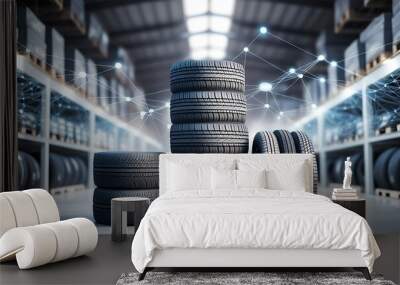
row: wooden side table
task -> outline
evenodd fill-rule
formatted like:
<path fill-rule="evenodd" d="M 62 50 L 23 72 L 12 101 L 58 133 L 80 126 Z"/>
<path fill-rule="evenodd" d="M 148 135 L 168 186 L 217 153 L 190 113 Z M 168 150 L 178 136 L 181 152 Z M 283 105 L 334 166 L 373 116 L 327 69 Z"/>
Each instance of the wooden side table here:
<path fill-rule="evenodd" d="M 352 211 L 356 213 L 364 218 L 366 218 L 366 201 L 365 199 L 345 200 L 340 200 L 332 199 L 333 202 L 338 204 L 347 209 Z"/>
<path fill-rule="evenodd" d="M 127 227 L 127 212 L 134 212 L 134 226 L 136 231 L 150 204 L 150 199 L 141 197 L 122 197 L 120 198 L 113 198 L 111 202 L 111 217 L 112 239 L 114 241 L 122 241 L 126 239 Z"/>

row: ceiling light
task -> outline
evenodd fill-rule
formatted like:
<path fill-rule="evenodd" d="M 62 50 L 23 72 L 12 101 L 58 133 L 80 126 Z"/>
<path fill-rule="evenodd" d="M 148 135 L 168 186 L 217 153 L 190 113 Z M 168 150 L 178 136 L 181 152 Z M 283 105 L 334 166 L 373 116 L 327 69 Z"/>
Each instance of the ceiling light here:
<path fill-rule="evenodd" d="M 304 75 L 300 73 L 296 76 L 301 79 L 302 77 L 303 79 Z"/>
<path fill-rule="evenodd" d="M 326 81 L 325 77 L 320 77 L 319 80 L 320 83 L 325 83 Z"/>
<path fill-rule="evenodd" d="M 290 74 L 294 74 L 296 72 L 295 68 L 290 68 L 289 71 Z"/>
<path fill-rule="evenodd" d="M 247 53 L 249 50 L 249 48 L 247 46 L 243 48 L 243 51 Z"/>
<path fill-rule="evenodd" d="M 187 26 L 189 33 L 194 33 L 205 32 L 208 28 L 208 18 L 210 18 L 206 16 L 202 16 L 200 17 L 196 17 L 187 19 Z"/>
<path fill-rule="evenodd" d="M 189 44 L 192 49 L 200 48 L 204 48 L 208 45 L 209 39 L 207 34 L 200 34 L 196 35 L 193 35 L 189 37 Z"/>
<path fill-rule="evenodd" d="M 121 69 L 122 68 L 122 64 L 120 62 L 116 62 L 114 65 L 115 68 L 117 69 Z"/>
<path fill-rule="evenodd" d="M 327 58 L 325 56 L 321 54 L 322 55 L 318 55 L 317 60 L 319 61 L 323 61 Z"/>
<path fill-rule="evenodd" d="M 191 58 L 197 60 L 199 60 L 207 58 L 208 54 L 208 51 L 205 49 L 201 49 L 203 50 L 192 50 L 191 54 Z"/>
<path fill-rule="evenodd" d="M 233 15 L 235 3 L 235 0 L 222 0 L 224 1 L 218 0 L 211 0 L 210 12 L 214 14 L 224 15 L 229 16 Z M 194 1 L 195 2 L 199 0 Z"/>
<path fill-rule="evenodd" d="M 259 85 L 259 90 L 265 92 L 267 92 L 271 91 L 273 87 L 271 83 L 267 82 L 261 82 Z"/>
<path fill-rule="evenodd" d="M 215 49 L 212 49 L 208 50 L 208 58 L 212 59 L 217 60 L 223 59 L 225 56 L 225 51 L 223 50 Z"/>
<path fill-rule="evenodd" d="M 183 4 L 184 8 L 184 14 L 187 16 L 191 16 L 203 14 L 207 13 L 208 9 L 208 0 L 195 0 L 197 1 L 189 0 L 184 0 Z"/>
<path fill-rule="evenodd" d="M 227 36 L 218 34 L 209 34 L 208 37 L 208 42 L 210 47 L 214 48 L 218 48 L 225 49 L 228 43 L 228 39 Z"/>
<path fill-rule="evenodd" d="M 330 66 L 335 67 L 337 66 L 337 62 L 335 61 L 331 61 L 330 64 Z"/>
<path fill-rule="evenodd" d="M 270 104 L 266 103 L 268 104 L 264 104 L 264 106 L 267 110 L 268 109 L 270 108 Z"/>
<path fill-rule="evenodd" d="M 266 34 L 268 30 L 267 29 L 265 26 L 261 26 L 263 27 L 260 27 L 259 32 L 262 34 Z"/>
<path fill-rule="evenodd" d="M 231 22 L 230 18 L 218 16 L 210 16 L 209 19 L 209 25 L 210 23 L 209 29 L 214 32 L 225 33 L 229 32 L 231 24 Z"/>

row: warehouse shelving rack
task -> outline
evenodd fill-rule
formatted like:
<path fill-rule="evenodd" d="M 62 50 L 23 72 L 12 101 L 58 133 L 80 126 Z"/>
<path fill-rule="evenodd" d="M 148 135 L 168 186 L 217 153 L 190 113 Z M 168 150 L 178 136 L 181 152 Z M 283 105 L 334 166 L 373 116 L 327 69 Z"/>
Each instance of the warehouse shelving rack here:
<path fill-rule="evenodd" d="M 373 177 L 374 157 L 374 145 L 382 143 L 400 143 L 400 131 L 380 135 L 376 136 L 372 131 L 372 120 L 373 114 L 372 103 L 368 95 L 368 91 L 369 87 L 393 73 L 400 70 L 400 54 L 398 53 L 385 61 L 374 70 L 357 81 L 340 90 L 337 94 L 333 94 L 328 100 L 308 115 L 304 117 L 293 125 L 293 129 L 303 129 L 308 124 L 312 122 L 316 122 L 316 144 L 318 147 L 318 151 L 320 158 L 320 182 L 322 187 L 328 187 L 328 174 L 327 155 L 333 152 L 350 150 L 358 148 L 362 149 L 364 157 L 364 191 L 368 194 L 374 194 L 375 189 Z M 326 130 L 324 124 L 326 114 L 336 106 L 353 96 L 361 95 L 362 98 L 361 103 L 362 114 L 363 136 L 357 140 L 331 145 L 327 145 L 324 138 Z"/>
<path fill-rule="evenodd" d="M 30 145 L 35 149 L 40 148 L 41 187 L 49 190 L 49 155 L 52 148 L 56 148 L 59 151 L 65 150 L 65 154 L 74 153 L 78 153 L 86 158 L 88 169 L 88 189 L 93 188 L 93 181 L 92 177 L 93 169 L 93 161 L 94 153 L 105 150 L 97 148 L 94 143 L 95 137 L 96 122 L 96 117 L 104 119 L 111 123 L 117 129 L 121 129 L 125 130 L 130 134 L 131 142 L 127 149 L 134 151 L 158 151 L 162 150 L 162 145 L 156 140 L 145 134 L 133 126 L 117 117 L 109 114 L 98 106 L 81 97 L 76 89 L 52 77 L 44 70 L 33 63 L 28 56 L 17 54 L 17 70 L 31 77 L 45 86 L 44 89 L 41 102 L 42 106 L 41 117 L 41 135 L 35 136 L 18 133 L 19 144 L 23 144 L 25 148 Z M 84 109 L 89 112 L 89 146 L 84 145 L 57 141 L 50 137 L 50 120 L 51 116 L 50 111 L 51 95 L 51 91 L 55 91 Z"/>

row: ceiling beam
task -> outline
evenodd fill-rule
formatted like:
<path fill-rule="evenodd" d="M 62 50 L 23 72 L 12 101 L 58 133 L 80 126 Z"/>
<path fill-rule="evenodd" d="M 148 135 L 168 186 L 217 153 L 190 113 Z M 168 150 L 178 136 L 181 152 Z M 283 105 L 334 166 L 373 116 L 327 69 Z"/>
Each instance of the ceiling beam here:
<path fill-rule="evenodd" d="M 133 50 L 138 49 L 148 48 L 153 46 L 169 44 L 173 43 L 174 44 L 179 43 L 177 42 L 187 41 L 189 35 L 196 35 L 192 34 L 185 33 L 180 35 L 165 37 L 161 37 L 157 39 L 153 39 L 148 41 L 143 41 L 135 43 L 118 43 L 123 46 L 127 49 Z M 277 40 L 271 40 L 271 38 L 258 38 L 252 45 L 262 44 L 266 44 L 265 45 L 278 47 L 283 49 L 288 48 L 292 49 L 294 48 L 284 43 Z M 244 37 L 241 35 L 231 34 L 222 34 L 227 36 L 231 40 L 245 44 L 247 44 L 254 40 L 254 37 Z M 314 47 L 313 42 L 310 42 L 310 45 L 304 46 L 300 46 L 301 48 L 306 49 L 313 49 Z M 208 31 L 207 33 L 213 33 Z M 202 32 L 197 34 L 203 34 Z M 213 34 L 219 34 L 218 32 Z"/>
<path fill-rule="evenodd" d="M 123 7 L 123 6 L 155 2 L 170 1 L 172 0 L 92 0 L 86 4 L 86 9 L 91 12 L 95 12 L 108 9 Z M 328 0 L 268 0 L 251 0 L 253 1 L 266 2 L 284 4 L 291 5 L 295 5 L 305 7 L 317 8 L 322 9 L 333 9 L 333 5 L 334 1 Z"/>
<path fill-rule="evenodd" d="M 169 0 L 92 0 L 85 4 L 87 11 L 91 12 L 95 12 L 103 10 L 111 9 L 125 6 L 146 3 L 156 2 L 167 1 L 171 1 Z"/>
<path fill-rule="evenodd" d="M 251 0 L 253 1 L 264 2 L 275 3 L 291 5 L 295 5 L 299 6 L 315 8 L 324 9 L 333 9 L 334 3 L 336 1 L 328 0 Z"/>
<path fill-rule="evenodd" d="M 152 57 L 148 57 L 139 59 L 139 58 L 134 60 L 134 64 L 139 66 L 140 65 L 155 64 L 160 63 L 160 64 L 164 62 L 169 61 L 173 62 L 187 58 L 189 54 L 187 54 L 180 52 L 181 53 L 170 54 L 166 54 L 162 56 Z"/>
<path fill-rule="evenodd" d="M 277 33 L 286 34 L 292 36 L 310 37 L 313 38 L 317 37 L 321 31 L 316 30 L 312 30 L 299 28 L 275 26 L 271 26 L 266 23 L 261 23 L 236 19 L 232 19 L 232 24 L 238 26 L 250 29 L 254 29 L 255 33 L 260 26 L 266 25 L 271 33 Z M 133 37 L 138 34 L 146 32 L 158 32 L 164 30 L 172 29 L 181 27 L 185 24 L 185 20 L 180 20 L 174 22 L 163 24 L 158 24 L 144 27 L 128 29 L 120 31 L 109 32 L 110 37 L 115 41 L 121 40 L 127 37 Z M 203 15 L 209 15 L 208 13 Z"/>

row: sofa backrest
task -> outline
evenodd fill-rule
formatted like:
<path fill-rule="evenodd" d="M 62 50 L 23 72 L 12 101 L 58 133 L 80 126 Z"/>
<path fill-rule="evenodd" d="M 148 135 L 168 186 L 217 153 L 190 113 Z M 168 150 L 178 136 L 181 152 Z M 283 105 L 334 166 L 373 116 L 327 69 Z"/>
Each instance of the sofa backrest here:
<path fill-rule="evenodd" d="M 60 221 L 60 218 L 58 208 L 53 198 L 48 191 L 41 189 L 31 189 L 29 190 L 4 192 L 0 193 L 0 238 L 7 230 L 17 227 L 31 226 L 41 224 Z"/>
<path fill-rule="evenodd" d="M 170 165 L 182 165 L 186 167 L 197 166 L 216 166 L 221 167 L 222 163 L 226 168 L 233 169 L 238 169 L 238 165 L 249 164 L 255 164 L 255 162 L 262 164 L 264 168 L 273 169 L 278 169 L 282 174 L 280 179 L 298 179 L 293 177 L 288 177 L 285 174 L 285 170 L 289 170 L 297 165 L 301 162 L 306 177 L 302 177 L 302 184 L 305 180 L 306 187 L 305 191 L 312 193 L 313 191 L 313 154 L 161 154 L 159 163 L 160 167 L 159 170 L 160 180 L 159 184 L 160 196 L 168 191 L 169 179 L 177 176 L 170 172 L 175 168 Z M 296 181 L 291 182 L 296 183 Z"/>

